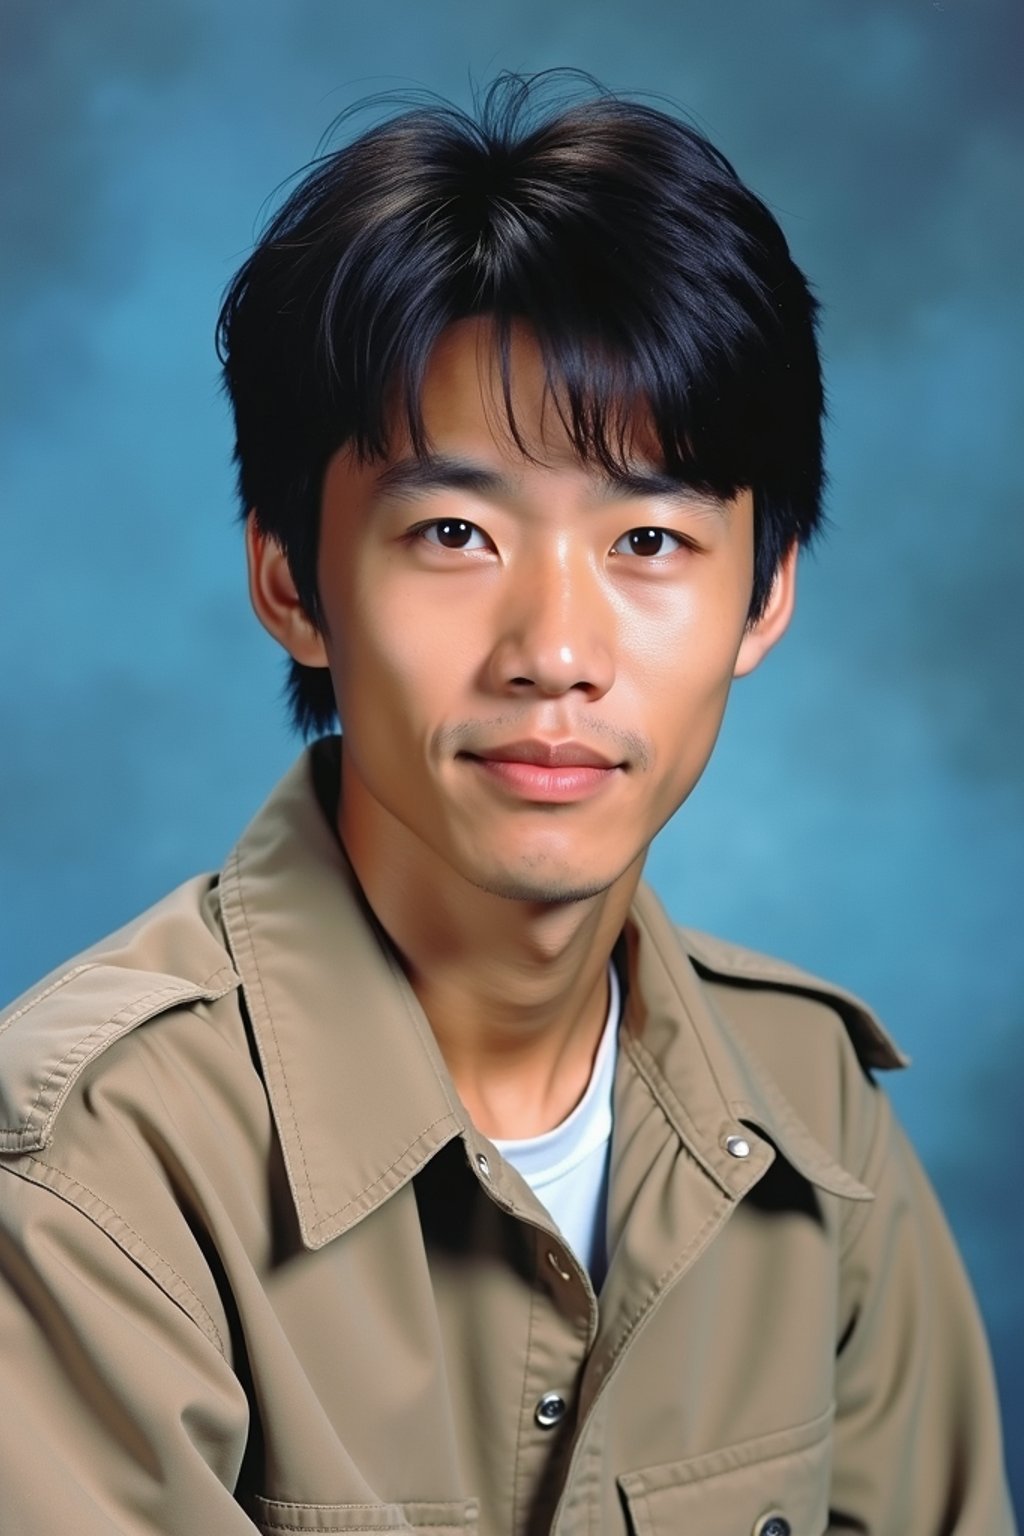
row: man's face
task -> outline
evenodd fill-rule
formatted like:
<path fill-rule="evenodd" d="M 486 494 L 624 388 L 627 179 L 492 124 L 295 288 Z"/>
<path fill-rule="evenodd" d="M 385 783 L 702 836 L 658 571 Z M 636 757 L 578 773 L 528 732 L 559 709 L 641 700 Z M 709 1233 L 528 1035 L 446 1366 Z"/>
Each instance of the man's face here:
<path fill-rule="evenodd" d="M 453 324 L 434 349 L 421 397 L 432 460 L 411 460 L 407 438 L 395 437 L 386 460 L 360 466 L 344 448 L 330 461 L 323 492 L 319 576 L 326 649 L 344 734 L 340 832 L 376 823 L 447 878 L 522 902 L 574 901 L 604 890 L 629 871 L 694 786 L 712 751 L 734 673 L 754 666 L 761 652 L 745 631 L 753 571 L 752 497 L 746 491 L 729 503 L 673 493 L 638 445 L 635 482 L 616 484 L 576 458 L 544 387 L 543 361 L 528 330 L 513 333 L 512 375 L 515 416 L 534 462 L 517 450 L 508 433 L 488 323 L 480 319 Z M 561 766 L 544 758 L 563 746 Z"/>

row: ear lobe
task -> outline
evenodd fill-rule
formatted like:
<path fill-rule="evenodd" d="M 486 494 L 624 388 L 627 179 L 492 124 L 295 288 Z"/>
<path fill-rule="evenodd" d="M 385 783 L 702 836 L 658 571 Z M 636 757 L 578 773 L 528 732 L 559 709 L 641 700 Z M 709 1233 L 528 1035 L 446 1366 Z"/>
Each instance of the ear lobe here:
<path fill-rule="evenodd" d="M 250 599 L 257 617 L 270 634 L 285 648 L 295 661 L 310 667 L 326 667 L 328 663 L 323 638 L 302 606 L 284 551 L 276 541 L 259 527 L 254 508 L 247 517 L 245 535 Z"/>
<path fill-rule="evenodd" d="M 754 670 L 768 652 L 782 637 L 789 625 L 795 605 L 796 571 L 799 544 L 794 540 L 779 563 L 763 614 L 744 632 L 734 668 L 734 677 L 745 676 Z"/>

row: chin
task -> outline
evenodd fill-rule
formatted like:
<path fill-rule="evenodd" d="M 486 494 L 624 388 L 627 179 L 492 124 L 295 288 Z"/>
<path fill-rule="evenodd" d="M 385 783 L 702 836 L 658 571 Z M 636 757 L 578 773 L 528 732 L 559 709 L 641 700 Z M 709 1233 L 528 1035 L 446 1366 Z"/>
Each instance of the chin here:
<path fill-rule="evenodd" d="M 465 871 L 467 880 L 477 889 L 503 899 L 530 904 L 564 904 L 585 901 L 601 894 L 611 886 L 617 877 L 590 870 L 579 869 L 494 867 L 484 870 L 479 867 Z"/>
<path fill-rule="evenodd" d="M 524 879 L 518 880 L 508 876 L 505 880 L 492 883 L 479 882 L 479 888 L 490 894 L 512 901 L 533 905 L 565 905 L 585 901 L 601 894 L 610 887 L 611 881 L 596 882 L 588 885 L 568 879 L 543 883 Z"/>

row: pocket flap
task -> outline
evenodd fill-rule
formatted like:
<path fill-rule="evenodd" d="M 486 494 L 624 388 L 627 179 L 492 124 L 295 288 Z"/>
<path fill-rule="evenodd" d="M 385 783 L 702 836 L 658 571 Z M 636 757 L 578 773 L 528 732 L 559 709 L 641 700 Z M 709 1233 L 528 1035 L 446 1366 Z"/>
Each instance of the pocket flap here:
<path fill-rule="evenodd" d="M 832 1441 L 832 1408 L 826 1413 L 805 1424 L 682 1461 L 650 1467 L 621 1475 L 617 1482 L 627 1505 L 634 1536 L 683 1536 L 691 1531 L 699 1536 L 759 1536 L 763 1529 L 772 1529 L 771 1516 L 782 1522 L 774 1529 L 789 1529 L 791 1536 L 822 1536 L 828 1527 Z"/>
<path fill-rule="evenodd" d="M 283 1533 L 306 1532 L 335 1533 L 360 1532 L 410 1532 L 429 1530 L 432 1536 L 470 1536 L 477 1531 L 478 1505 L 476 1500 L 443 1501 L 416 1501 L 401 1503 L 319 1503 L 280 1501 L 254 1496 L 251 1513 L 259 1530 L 266 1536 L 279 1536 Z"/>

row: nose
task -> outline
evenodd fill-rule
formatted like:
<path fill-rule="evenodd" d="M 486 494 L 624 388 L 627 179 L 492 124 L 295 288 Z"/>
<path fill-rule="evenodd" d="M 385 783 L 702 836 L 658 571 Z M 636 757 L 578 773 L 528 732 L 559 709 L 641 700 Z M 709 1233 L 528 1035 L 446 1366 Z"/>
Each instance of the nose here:
<path fill-rule="evenodd" d="M 575 553 L 567 540 L 548 561 L 533 561 L 506 587 L 500 607 L 496 641 L 489 658 L 490 686 L 506 695 L 558 697 L 575 689 L 595 700 L 608 692 L 614 679 L 615 615 L 597 573 L 589 568 L 583 552 Z"/>

